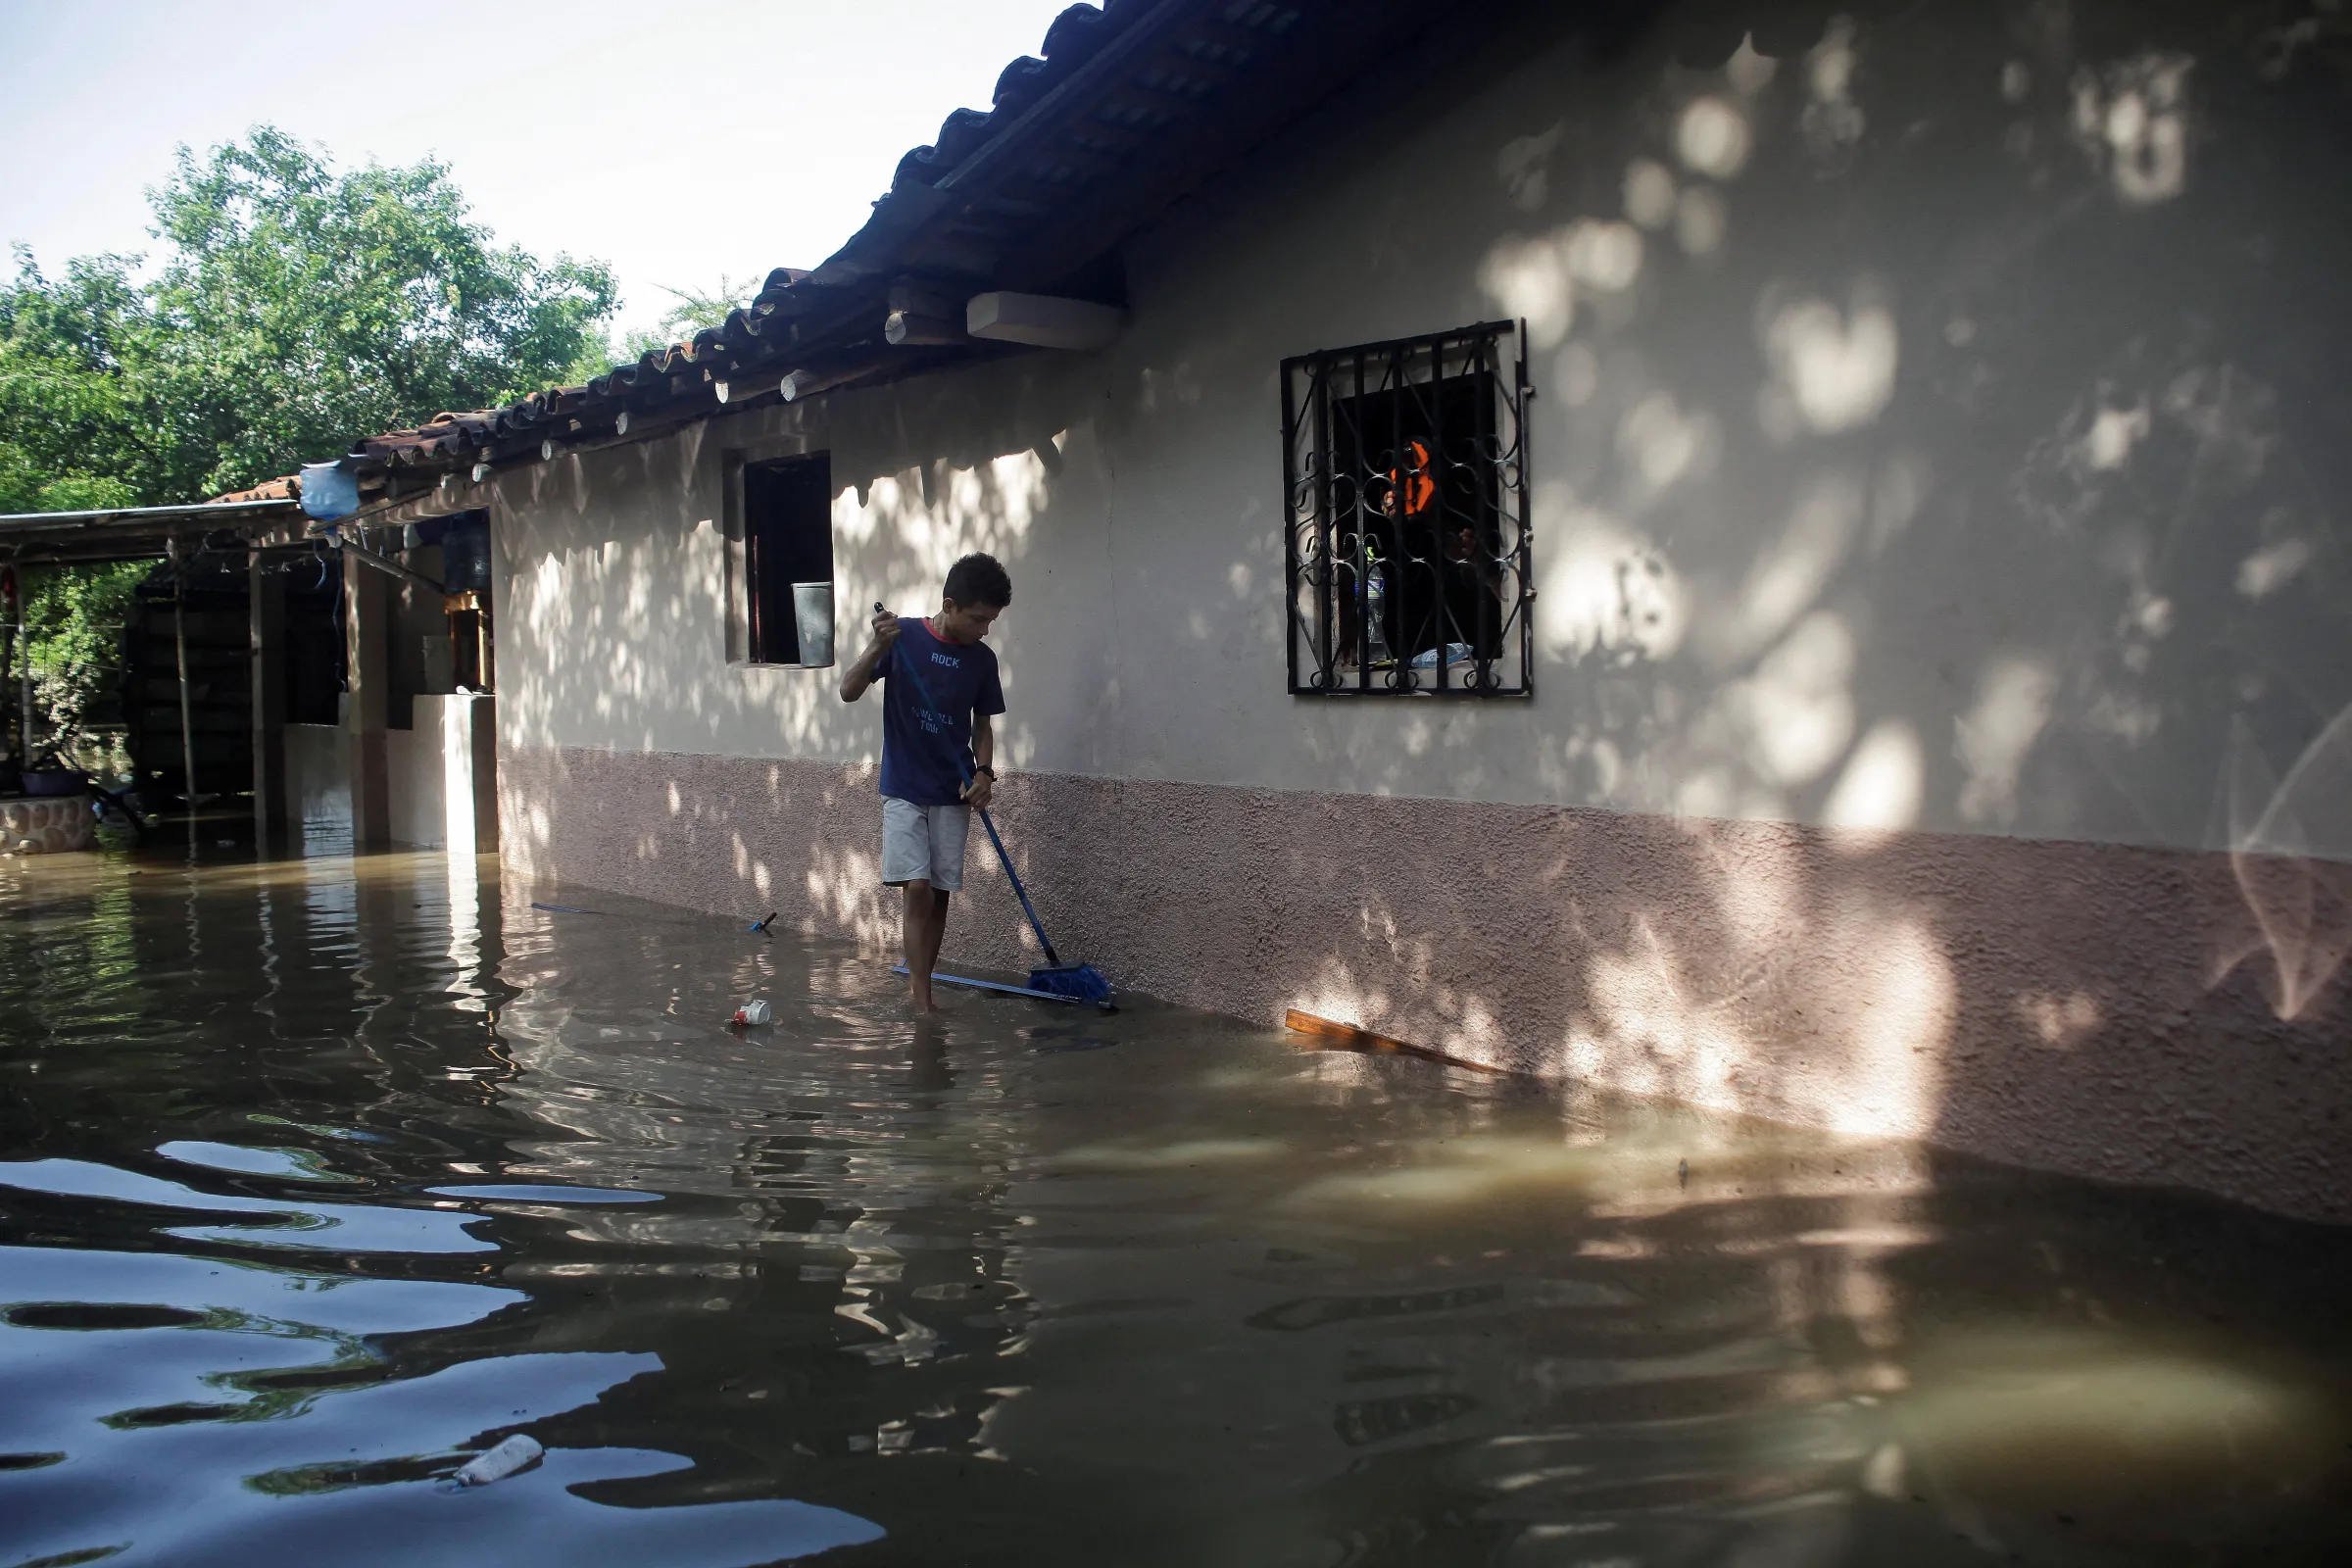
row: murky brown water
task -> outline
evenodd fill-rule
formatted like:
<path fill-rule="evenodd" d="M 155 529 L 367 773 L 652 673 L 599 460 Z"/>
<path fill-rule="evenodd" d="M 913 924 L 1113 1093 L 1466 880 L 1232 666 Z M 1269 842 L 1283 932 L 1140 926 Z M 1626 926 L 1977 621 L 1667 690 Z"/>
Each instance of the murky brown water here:
<path fill-rule="evenodd" d="M 917 1032 L 879 964 L 728 921 L 584 892 L 507 891 L 429 856 L 246 865 L 83 856 L 0 868 L 0 1562 L 756 1565 L 833 1547 L 840 1563 L 1433 1564 L 2337 1563 L 2352 1553 L 2352 1237 L 2188 1199 L 2116 1192 L 1896 1149 L 1591 1100 L 1401 1059 L 1303 1054 L 1279 1036 L 1143 1004 L 1113 1017 L 958 995 L 943 1027 Z M 519 1430 L 548 1445 L 545 1463 L 485 1490 L 441 1485 L 467 1453 Z M 752 993 L 775 1000 L 777 1024 L 740 1036 L 719 1022 Z"/>

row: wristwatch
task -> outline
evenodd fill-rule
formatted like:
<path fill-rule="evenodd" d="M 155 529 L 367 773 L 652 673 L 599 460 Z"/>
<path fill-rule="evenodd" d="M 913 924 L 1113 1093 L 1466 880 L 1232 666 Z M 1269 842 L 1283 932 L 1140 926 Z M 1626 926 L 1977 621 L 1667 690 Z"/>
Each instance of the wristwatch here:
<path fill-rule="evenodd" d="M 996 777 L 993 767 L 985 764 L 973 768 L 975 776 L 986 776 L 993 782 Z"/>

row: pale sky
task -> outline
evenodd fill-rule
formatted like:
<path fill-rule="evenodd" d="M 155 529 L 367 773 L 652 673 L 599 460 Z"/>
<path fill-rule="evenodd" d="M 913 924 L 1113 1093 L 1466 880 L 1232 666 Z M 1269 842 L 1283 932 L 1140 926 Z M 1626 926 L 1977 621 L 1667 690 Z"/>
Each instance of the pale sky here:
<path fill-rule="evenodd" d="M 953 107 L 987 108 L 995 78 L 1011 58 L 1036 52 L 1064 0 L 602 0 L 463 8 L 364 5 L 337 0 L 0 0 L 0 243 L 25 241 L 52 274 L 74 254 L 156 251 L 144 190 L 169 178 L 176 143 L 204 150 L 265 122 L 327 150 L 340 165 L 412 163 L 430 153 L 448 164 L 479 221 L 545 258 L 563 252 L 612 263 L 624 292 L 616 326 L 650 326 L 670 304 L 660 285 L 710 287 L 722 275 L 755 282 L 775 266 L 814 267 L 859 227 L 905 150 L 930 141 Z"/>

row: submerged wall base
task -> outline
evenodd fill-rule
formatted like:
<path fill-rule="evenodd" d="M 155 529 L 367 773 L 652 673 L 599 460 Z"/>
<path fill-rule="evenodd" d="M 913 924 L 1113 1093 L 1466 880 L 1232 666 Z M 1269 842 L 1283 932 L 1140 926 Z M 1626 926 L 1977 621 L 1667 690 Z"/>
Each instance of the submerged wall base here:
<path fill-rule="evenodd" d="M 1913 1138 L 1975 1154 L 2106 1180 L 2190 1186 L 2294 1215 L 2352 1222 L 2352 1000 L 2338 969 L 2352 949 L 2352 865 L 1964 835 L 1838 832 L 1785 824 L 1032 774 L 1007 777 L 995 811 L 1060 950 L 1096 962 L 1123 988 L 1273 1024 L 1293 1005 L 1479 1062 L 1858 1135 Z M 673 754 L 506 747 L 500 759 L 503 858 L 511 871 L 737 914 L 781 909 L 778 924 L 890 953 L 898 942 L 896 896 L 879 884 L 876 778 L 871 767 Z M 1024 968 L 1033 956 L 1006 882 L 977 834 L 947 948 L 959 961 Z"/>

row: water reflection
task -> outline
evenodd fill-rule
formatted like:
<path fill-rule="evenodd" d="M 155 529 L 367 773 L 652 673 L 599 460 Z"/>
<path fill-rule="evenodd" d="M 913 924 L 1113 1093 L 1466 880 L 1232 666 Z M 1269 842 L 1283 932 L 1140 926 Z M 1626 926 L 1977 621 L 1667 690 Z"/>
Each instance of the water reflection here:
<path fill-rule="evenodd" d="M 1098 1020 L 969 996 L 936 1028 L 902 1021 L 888 974 L 846 951 L 744 935 L 740 923 L 612 898 L 502 892 L 491 867 L 388 856 L 261 866 L 85 858 L 0 871 L 0 1562 L 348 1562 L 760 1564 L 819 1552 L 869 1562 L 1628 1563 L 2132 1562 L 2333 1559 L 2352 1539 L 2352 1356 L 2339 1328 L 2352 1238 L 2181 1200 L 2105 1191 L 1877 1145 L 1618 1103 L 1404 1059 L 1304 1054 L 1242 1026 L 1148 1006 Z M 466 1457 L 519 1430 L 548 1445 L 545 1463 L 476 1493 L 438 1490 Z M 775 1025 L 734 1032 L 724 1022 L 746 996 L 770 998 Z"/>
<path fill-rule="evenodd" d="M 0 1186 L 27 1193 L 104 1200 L 128 1206 L 241 1213 L 258 1216 L 254 1224 L 208 1227 L 165 1227 L 159 1234 L 186 1240 L 227 1240 L 254 1246 L 303 1248 L 344 1252 L 461 1252 L 490 1250 L 495 1245 L 472 1235 L 456 1215 L 388 1205 L 308 1203 L 301 1206 L 230 1194 L 206 1194 L 182 1185 L 90 1161 L 48 1159 L 24 1162 L 0 1162 Z"/>

